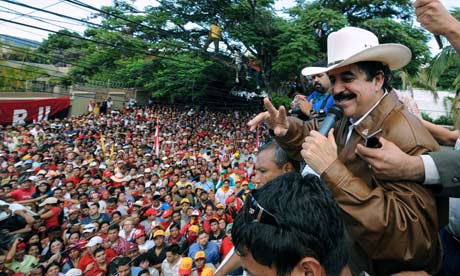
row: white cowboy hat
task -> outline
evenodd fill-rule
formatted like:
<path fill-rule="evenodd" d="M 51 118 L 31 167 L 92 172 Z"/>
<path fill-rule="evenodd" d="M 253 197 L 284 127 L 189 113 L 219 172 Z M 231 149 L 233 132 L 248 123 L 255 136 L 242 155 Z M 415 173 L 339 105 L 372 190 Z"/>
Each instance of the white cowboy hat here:
<path fill-rule="evenodd" d="M 387 65 L 392 71 L 403 67 L 409 63 L 412 55 L 410 49 L 403 45 L 399 44 L 380 44 L 376 35 L 369 31 L 360 28 L 352 27 L 344 27 L 338 31 L 330 34 L 327 41 L 327 49 L 328 63 L 327 67 L 307 67 L 302 70 L 302 75 L 307 76 L 323 73 L 331 70 L 337 68 L 363 61 L 378 61 Z"/>

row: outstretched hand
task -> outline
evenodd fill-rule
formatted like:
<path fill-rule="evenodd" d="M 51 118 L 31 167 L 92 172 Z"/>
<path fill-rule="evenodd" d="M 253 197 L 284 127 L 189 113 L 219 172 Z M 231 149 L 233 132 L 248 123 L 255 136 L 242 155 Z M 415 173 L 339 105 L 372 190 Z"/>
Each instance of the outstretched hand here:
<path fill-rule="evenodd" d="M 287 117 L 286 110 L 282 105 L 278 110 L 274 107 L 268 98 L 264 98 L 264 104 L 267 110 L 267 111 L 258 114 L 256 117 L 249 121 L 247 125 L 253 130 L 257 127 L 258 124 L 265 122 L 269 128 L 273 130 L 276 136 L 285 136 L 289 128 L 289 123 Z"/>

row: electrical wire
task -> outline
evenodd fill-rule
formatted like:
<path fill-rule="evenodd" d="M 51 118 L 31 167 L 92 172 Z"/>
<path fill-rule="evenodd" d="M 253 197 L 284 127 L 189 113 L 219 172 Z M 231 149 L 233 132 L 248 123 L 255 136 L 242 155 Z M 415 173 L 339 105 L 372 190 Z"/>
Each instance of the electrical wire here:
<path fill-rule="evenodd" d="M 67 35 L 75 38 L 80 39 L 86 40 L 91 42 L 106 45 L 113 47 L 117 47 L 119 46 L 108 43 L 98 41 L 81 37 L 73 35 Z M 32 28 L 36 28 L 45 31 L 57 33 L 57 32 L 43 28 L 37 27 L 22 23 L 17 22 L 13 22 L 10 20 L 5 20 L 0 19 L 0 20 L 15 24 L 17 24 L 25 26 Z M 137 23 L 128 19 L 118 16 L 116 16 L 110 13 L 104 12 L 101 10 L 94 8 L 92 9 L 95 10 L 105 13 L 105 14 L 114 16 L 120 19 L 122 19 L 132 23 L 137 24 Z M 181 61 L 168 57 L 159 56 L 159 58 L 165 59 L 171 59 L 176 61 L 181 62 Z M 228 90 L 215 87 L 213 88 L 216 89 L 220 89 L 228 94 Z M 4 1 L 11 2 L 13 1 L 5 0 Z M 27 5 L 25 5 L 32 8 L 36 8 Z M 212 88 L 212 86 L 208 86 L 208 88 Z M 86 6 L 93 7 L 88 5 L 84 4 Z M 146 25 L 142 24 L 142 26 L 146 26 Z M 61 33 L 61 34 L 66 35 L 66 34 Z"/>
<path fill-rule="evenodd" d="M 69 21 L 64 21 L 55 19 L 47 18 L 39 16 L 35 16 L 28 14 L 22 13 L 9 8 L 8 7 L 0 6 L 0 8 L 3 8 L 4 10 L 0 12 L 3 12 L 11 14 L 16 14 L 22 16 L 28 17 L 28 18 L 36 20 L 44 23 L 51 24 L 54 26 L 56 26 L 62 28 L 62 26 L 60 25 L 53 24 L 46 21 L 47 20 L 59 23 L 67 24 L 81 27 L 81 24 L 74 23 Z M 14 20 L 16 19 L 11 19 Z"/>
<path fill-rule="evenodd" d="M 64 0 L 60 0 L 60 1 L 54 3 L 46 6 L 41 9 L 44 9 L 49 8 L 58 4 L 64 2 Z M 15 20 L 23 16 L 24 15 L 20 15 L 20 16 L 15 17 L 10 20 Z M 29 15 L 36 12 L 37 11 L 32 11 L 28 13 L 26 14 Z M 0 22 L 0 25 L 5 23 Z"/>

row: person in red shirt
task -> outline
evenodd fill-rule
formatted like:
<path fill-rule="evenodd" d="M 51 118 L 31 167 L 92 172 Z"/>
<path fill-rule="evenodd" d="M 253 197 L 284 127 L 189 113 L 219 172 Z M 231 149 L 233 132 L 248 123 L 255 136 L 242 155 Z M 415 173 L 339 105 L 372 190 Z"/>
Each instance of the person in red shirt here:
<path fill-rule="evenodd" d="M 103 244 L 103 239 L 98 236 L 94 236 L 96 237 L 91 238 L 85 247 L 87 248 L 86 252 L 83 255 L 79 261 L 78 266 L 79 269 L 83 271 L 91 269 L 92 268 L 88 268 L 89 265 L 95 262 L 94 256 L 96 249 L 101 248 L 102 242 Z M 109 248 L 105 248 L 106 257 L 108 262 L 109 262 L 114 258 L 116 257 L 116 252 Z"/>
<path fill-rule="evenodd" d="M 21 201 L 28 200 L 32 199 L 32 196 L 35 192 L 35 188 L 32 184 L 32 180 L 30 179 L 25 179 L 22 183 L 20 188 L 10 193 L 9 196 L 16 201 Z"/>
<path fill-rule="evenodd" d="M 49 197 L 38 206 L 43 207 L 43 209 L 38 213 L 40 216 L 40 218 L 44 220 L 46 228 L 48 229 L 51 227 L 56 226 L 61 227 L 59 219 L 59 216 L 62 210 L 61 207 L 58 207 L 58 199 L 54 197 Z"/>
<path fill-rule="evenodd" d="M 229 224 L 228 224 L 226 228 L 226 236 L 222 241 L 221 247 L 220 249 L 220 253 L 223 259 L 229 252 L 230 252 L 234 245 L 233 245 L 231 233 L 233 223 Z"/>
<path fill-rule="evenodd" d="M 94 261 L 88 265 L 87 265 L 85 270 L 84 273 L 85 276 L 96 276 L 105 275 L 108 269 L 108 264 L 109 262 L 108 257 L 104 248 L 97 248 L 94 252 Z"/>

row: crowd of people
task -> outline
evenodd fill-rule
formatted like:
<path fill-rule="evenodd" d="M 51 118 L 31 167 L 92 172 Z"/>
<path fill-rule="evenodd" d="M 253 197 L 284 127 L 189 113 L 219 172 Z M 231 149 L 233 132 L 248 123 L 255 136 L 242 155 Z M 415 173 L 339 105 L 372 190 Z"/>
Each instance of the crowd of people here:
<path fill-rule="evenodd" d="M 188 108 L 169 105 L 154 105 L 150 107 L 129 107 L 124 110 L 42 122 L 26 126 L 7 126 L 1 129 L 3 140 L 0 146 L 0 203 L 4 216 L 0 222 L 6 238 L 0 257 L 0 271 L 7 275 L 20 273 L 24 275 L 104 275 L 116 271 L 120 275 L 210 275 L 232 247 L 231 231 L 232 223 L 248 192 L 256 187 L 255 163 L 258 144 L 266 139 L 266 131 L 251 132 L 245 124 L 254 114 L 236 111 L 231 114 L 206 110 L 190 112 Z"/>

